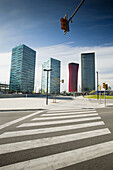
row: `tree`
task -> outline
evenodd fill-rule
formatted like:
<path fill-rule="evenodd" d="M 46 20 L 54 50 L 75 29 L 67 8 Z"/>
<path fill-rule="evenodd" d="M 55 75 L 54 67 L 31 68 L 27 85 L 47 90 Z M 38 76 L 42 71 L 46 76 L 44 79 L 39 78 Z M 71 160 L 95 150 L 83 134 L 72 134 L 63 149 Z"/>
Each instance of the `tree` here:
<path fill-rule="evenodd" d="M 109 85 L 108 90 L 111 91 L 111 87 Z"/>
<path fill-rule="evenodd" d="M 67 93 L 65 89 L 63 92 L 63 95 L 66 95 Z"/>
<path fill-rule="evenodd" d="M 43 88 L 42 93 L 43 94 L 45 94 L 45 90 Z"/>
<path fill-rule="evenodd" d="M 22 90 L 23 94 L 27 93 L 26 92 L 25 89 Z"/>
<path fill-rule="evenodd" d="M 57 91 L 56 92 L 57 87 L 60 83 L 60 82 L 57 77 L 54 79 L 52 79 L 52 84 L 54 85 L 55 89 L 55 94 L 53 94 L 53 103 L 57 102 L 56 101 L 56 97 Z"/>

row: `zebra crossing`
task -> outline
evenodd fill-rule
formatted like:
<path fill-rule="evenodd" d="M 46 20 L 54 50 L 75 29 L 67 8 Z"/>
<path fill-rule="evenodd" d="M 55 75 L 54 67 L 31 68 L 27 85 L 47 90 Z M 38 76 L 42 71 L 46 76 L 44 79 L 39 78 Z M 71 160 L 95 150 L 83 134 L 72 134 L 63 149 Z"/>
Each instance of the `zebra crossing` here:
<path fill-rule="evenodd" d="M 53 110 L 49 110 L 46 112 L 43 111 L 39 116 L 36 112 L 26 117 L 20 119 L 24 120 L 29 117 L 29 120 L 25 122 L 21 123 L 15 127 L 14 131 L 9 131 L 5 132 L 0 135 L 0 140 L 4 141 L 0 146 L 0 170 L 22 170 L 20 169 L 29 170 L 52 170 L 64 168 L 73 165 L 96 158 L 113 153 L 113 141 L 108 141 L 107 138 L 111 133 L 109 129 L 108 129 L 95 109 L 75 109 L 67 110 L 66 108 L 61 110 L 57 110 L 59 109 Z M 105 141 L 101 142 L 101 137 L 103 140 L 103 136 L 107 136 Z M 93 139 L 98 138 L 99 138 L 96 144 Z M 83 140 L 85 142 L 85 146 L 81 144 Z M 87 144 L 87 141 L 91 141 L 92 144 Z M 20 121 L 16 120 L 16 123 Z M 15 122 L 13 121 L 9 125 Z"/>

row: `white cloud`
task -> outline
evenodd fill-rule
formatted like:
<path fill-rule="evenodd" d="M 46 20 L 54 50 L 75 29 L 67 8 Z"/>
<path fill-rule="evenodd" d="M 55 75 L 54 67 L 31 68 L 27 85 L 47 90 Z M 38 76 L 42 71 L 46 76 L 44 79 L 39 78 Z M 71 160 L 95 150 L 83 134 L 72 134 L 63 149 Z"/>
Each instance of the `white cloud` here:
<path fill-rule="evenodd" d="M 11 57 L 11 53 L 0 53 L 0 83 L 9 83 L 10 69 Z"/>
<path fill-rule="evenodd" d="M 91 47 L 75 47 L 71 46 L 71 43 L 67 43 L 69 44 L 62 44 L 44 47 L 38 48 L 36 49 L 37 53 L 37 58 L 35 79 L 35 86 L 37 86 L 37 89 L 41 87 L 41 81 L 42 67 L 41 67 L 43 62 L 47 60 L 51 57 L 55 58 L 61 61 L 61 79 L 65 79 L 64 80 L 65 83 L 61 85 L 61 90 L 67 90 L 68 92 L 68 63 L 72 62 L 79 63 L 80 65 L 81 59 L 81 53 L 91 52 L 95 52 L 96 58 L 96 70 L 98 70 L 99 76 L 99 84 L 103 85 L 101 84 L 104 82 L 108 83 L 113 89 L 113 46 L 111 47 L 103 47 L 99 46 Z M 0 82 L 5 82 L 9 83 L 10 70 L 11 54 L 12 53 L 0 53 Z M 81 66 L 79 66 L 79 85 L 81 81 Z"/>

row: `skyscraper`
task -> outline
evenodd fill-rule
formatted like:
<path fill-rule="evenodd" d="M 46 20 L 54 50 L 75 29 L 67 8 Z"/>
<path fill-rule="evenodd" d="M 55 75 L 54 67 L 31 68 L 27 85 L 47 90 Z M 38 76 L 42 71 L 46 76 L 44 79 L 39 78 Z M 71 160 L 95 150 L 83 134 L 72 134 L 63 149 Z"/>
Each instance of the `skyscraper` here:
<path fill-rule="evenodd" d="M 43 91 L 46 92 L 47 84 L 47 72 L 44 71 L 44 69 L 53 69 L 51 70 L 53 71 L 49 72 L 48 83 L 48 92 L 50 93 L 54 93 L 52 94 L 56 93 L 59 94 L 60 92 L 60 68 L 61 62 L 58 60 L 51 58 L 49 60 L 43 63 L 42 68 L 42 77 L 41 88 L 43 93 Z"/>
<path fill-rule="evenodd" d="M 93 90 L 95 90 L 95 53 L 85 53 L 81 54 L 81 77 L 82 83 L 81 81 L 82 88 L 82 92 L 86 92 L 87 93 Z"/>
<path fill-rule="evenodd" d="M 75 63 L 70 63 L 68 64 L 69 72 L 69 92 L 75 92 L 76 91 L 77 92 L 78 78 L 78 72 L 79 64 Z"/>
<path fill-rule="evenodd" d="M 17 90 L 17 91 L 22 92 L 22 91 L 31 93 L 34 89 L 35 70 L 36 51 L 33 50 L 25 45 L 20 45 L 20 46 L 13 48 L 12 51 L 11 67 L 10 74 L 10 84 L 9 88 L 12 92 L 13 89 L 14 91 Z"/>

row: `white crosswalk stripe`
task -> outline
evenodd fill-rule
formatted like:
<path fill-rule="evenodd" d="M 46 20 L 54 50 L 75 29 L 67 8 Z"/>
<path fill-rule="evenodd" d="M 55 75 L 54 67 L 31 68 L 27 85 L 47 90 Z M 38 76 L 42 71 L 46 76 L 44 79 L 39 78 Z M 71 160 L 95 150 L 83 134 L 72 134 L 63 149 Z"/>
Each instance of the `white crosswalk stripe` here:
<path fill-rule="evenodd" d="M 20 124 L 15 131 L 5 132 L 0 135 L 0 139 L 5 139 L 5 138 L 9 139 L 14 138 L 14 142 L 7 142 L 0 145 L 0 155 L 10 154 L 27 151 L 31 149 L 39 149 L 45 147 L 50 147 L 60 145 L 69 145 L 70 142 L 75 142 L 75 143 L 79 140 L 86 140 L 98 137 L 106 136 L 111 134 L 110 129 L 106 128 L 104 123 L 98 113 L 94 109 L 90 110 L 77 109 L 72 112 L 66 112 L 62 109 L 63 110 L 59 112 L 58 110 L 50 111 L 43 113 L 39 116 L 35 113 L 30 116 L 31 120 L 27 123 Z M 70 150 L 61 151 L 60 153 L 56 153 L 42 156 L 35 159 L 26 160 L 20 162 L 14 163 L 9 163 L 9 166 L 4 163 L 3 167 L 0 167 L 0 170 L 22 170 L 20 169 L 29 170 L 37 170 L 37 166 L 39 170 L 54 170 L 62 168 L 79 163 L 102 156 L 113 153 L 113 141 L 110 141 L 101 143 Z M 53 137 L 48 135 L 54 132 Z M 36 136 L 35 139 L 32 139 L 32 135 Z M 21 137 L 25 137 L 20 141 L 18 141 Z M 31 139 L 24 138 L 30 136 Z M 31 129 L 31 127 L 35 127 L 35 129 Z M 36 135 L 43 135 L 42 137 Z M 36 116 L 33 118 L 32 120 L 32 116 Z M 23 129 L 27 127 L 27 130 Z M 15 143 L 15 137 L 17 138 Z M 44 137 L 45 133 L 47 135 Z M 24 117 L 23 121 L 26 118 Z M 21 130 L 17 129 L 21 128 Z M 37 127 L 42 126 L 44 127 Z"/>
<path fill-rule="evenodd" d="M 99 121 L 99 122 L 86 123 L 82 124 L 72 125 L 57 127 L 58 128 L 54 127 L 50 128 L 52 127 L 39 129 L 37 130 L 38 129 L 26 130 L 18 131 L 6 132 L 0 135 L 0 138 L 2 138 L 15 137 L 20 136 L 33 135 L 46 133 L 57 132 L 62 131 L 73 130 L 83 128 L 93 127 L 96 126 L 100 126 L 104 125 L 104 122 L 103 121 Z"/>
<path fill-rule="evenodd" d="M 72 111 L 65 113 L 67 112 L 61 112 L 55 113 L 57 112 L 53 113 L 49 113 L 48 115 L 48 113 L 40 115 L 43 116 L 52 116 L 65 115 L 74 115 L 72 114 L 76 115 L 77 114 L 78 115 L 79 114 L 92 113 L 98 113 L 95 111 L 91 111 L 85 112 L 87 111 L 82 112 L 84 111 L 80 112 L 70 112 Z"/>
<path fill-rule="evenodd" d="M 25 127 L 36 126 L 49 125 L 53 125 L 58 124 L 56 125 L 61 124 L 65 123 L 63 124 L 68 123 L 80 122 L 85 121 L 96 120 L 100 120 L 101 119 L 98 115 L 97 117 L 85 118 L 76 119 L 68 120 L 61 120 L 57 121 L 43 122 L 39 122 L 29 123 L 25 123 L 17 127 Z"/>
<path fill-rule="evenodd" d="M 29 149 L 34 148 L 46 146 L 62 143 L 67 142 L 74 141 L 78 140 L 92 137 L 99 136 L 107 134 L 110 134 L 110 131 L 107 128 L 103 129 L 95 130 L 93 131 L 83 132 L 75 134 L 64 135 L 55 137 L 39 139 L 35 140 L 31 141 L 33 140 L 20 142 L 10 144 L 6 144 L 0 145 L 0 154 L 3 154 L 8 152 L 8 153 L 17 151 Z"/>
<path fill-rule="evenodd" d="M 50 111 L 48 112 L 53 114 L 54 112 L 57 113 L 62 113 L 66 112 L 64 113 L 69 112 L 73 112 L 71 111 L 76 112 L 96 112 L 95 109 L 83 109 L 85 110 L 81 109 L 71 109 L 67 108 L 69 109 L 64 108 L 63 110 L 48 110 Z"/>
<path fill-rule="evenodd" d="M 43 117 L 37 118 L 32 119 L 32 121 L 41 120 L 51 120 L 60 119 L 71 118 L 75 118 L 79 117 L 77 118 L 82 117 L 87 117 L 92 116 L 90 117 L 94 116 L 98 116 L 98 113 L 93 113 L 95 114 L 89 114 L 77 115 L 73 115 L 69 116 L 71 115 L 65 116 L 59 116 L 49 117 L 45 117 L 41 118 Z"/>

